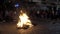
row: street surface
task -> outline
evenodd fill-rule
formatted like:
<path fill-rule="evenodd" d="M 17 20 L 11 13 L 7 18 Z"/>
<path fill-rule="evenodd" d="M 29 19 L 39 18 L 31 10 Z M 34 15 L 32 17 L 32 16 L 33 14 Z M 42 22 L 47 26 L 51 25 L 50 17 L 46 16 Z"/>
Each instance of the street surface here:
<path fill-rule="evenodd" d="M 55 20 L 57 21 L 53 20 L 43 20 L 33 19 L 35 20 L 31 20 L 33 24 L 34 24 L 36 25 L 32 27 L 27 29 L 17 29 L 16 26 L 17 23 L 13 22 L 9 23 L 0 23 L 0 34 L 60 34 L 60 20 Z"/>

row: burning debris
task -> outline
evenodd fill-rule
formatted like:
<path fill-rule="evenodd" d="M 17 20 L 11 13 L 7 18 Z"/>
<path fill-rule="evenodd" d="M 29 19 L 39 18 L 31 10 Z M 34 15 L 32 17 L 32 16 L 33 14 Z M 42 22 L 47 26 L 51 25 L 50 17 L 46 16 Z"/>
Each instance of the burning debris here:
<path fill-rule="evenodd" d="M 26 13 L 22 12 L 22 9 L 19 17 L 19 19 L 20 19 L 17 24 L 17 27 L 20 28 L 25 28 L 32 27 L 33 26 L 30 20 L 29 19 L 29 18 Z"/>

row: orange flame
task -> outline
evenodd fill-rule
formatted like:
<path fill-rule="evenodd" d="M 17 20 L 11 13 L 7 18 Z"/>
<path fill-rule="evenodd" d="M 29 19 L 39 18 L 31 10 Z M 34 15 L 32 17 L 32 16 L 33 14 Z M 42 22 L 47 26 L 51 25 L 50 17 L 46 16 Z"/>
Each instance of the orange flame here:
<path fill-rule="evenodd" d="M 20 13 L 19 19 L 20 19 L 17 24 L 17 27 L 23 27 L 25 25 L 29 25 L 27 26 L 32 27 L 33 26 L 31 22 L 28 18 L 30 18 L 25 14 L 27 13 L 23 13 L 21 9 L 21 15 Z"/>

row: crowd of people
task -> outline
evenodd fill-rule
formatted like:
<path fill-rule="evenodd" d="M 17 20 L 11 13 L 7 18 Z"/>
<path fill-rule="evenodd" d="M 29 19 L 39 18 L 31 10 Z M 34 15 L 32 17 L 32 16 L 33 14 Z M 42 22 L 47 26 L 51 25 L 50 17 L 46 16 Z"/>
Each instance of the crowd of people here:
<path fill-rule="evenodd" d="M 0 12 L 0 22 L 9 22 L 13 21 L 13 20 L 15 16 L 14 12 L 12 11 L 3 11 L 5 12 L 1 11 Z"/>
<path fill-rule="evenodd" d="M 56 20 L 59 19 L 60 19 L 60 10 L 52 9 L 54 10 L 48 9 L 50 10 L 34 10 L 28 11 L 31 13 L 29 15 L 33 17 L 34 19 L 34 17 L 38 18 L 49 19 L 53 20 L 56 19 Z M 13 20 L 15 16 L 16 15 L 19 13 L 16 14 L 12 11 L 3 11 L 5 12 L 1 11 L 0 12 L 0 21 L 3 21 L 4 20 L 9 22 Z M 17 17 L 18 16 L 16 16 L 16 17 Z"/>
<path fill-rule="evenodd" d="M 41 10 L 39 11 L 31 12 L 30 15 L 34 17 L 46 19 L 51 19 L 52 20 L 57 19 L 55 20 L 60 19 L 60 12 L 58 11 L 53 11 L 45 10 Z"/>

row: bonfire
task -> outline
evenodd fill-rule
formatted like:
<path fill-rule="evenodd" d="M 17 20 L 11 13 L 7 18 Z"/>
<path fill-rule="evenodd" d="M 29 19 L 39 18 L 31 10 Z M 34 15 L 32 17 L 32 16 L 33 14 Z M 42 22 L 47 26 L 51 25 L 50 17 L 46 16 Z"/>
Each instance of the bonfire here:
<path fill-rule="evenodd" d="M 28 25 L 28 27 L 32 27 L 33 26 L 29 18 L 26 13 L 25 14 L 22 10 L 20 11 L 19 20 L 17 24 L 17 27 L 20 28 L 26 28 Z"/>

